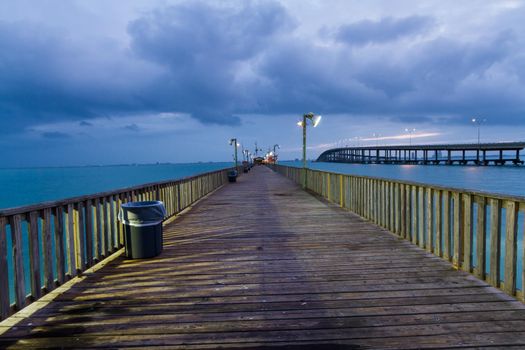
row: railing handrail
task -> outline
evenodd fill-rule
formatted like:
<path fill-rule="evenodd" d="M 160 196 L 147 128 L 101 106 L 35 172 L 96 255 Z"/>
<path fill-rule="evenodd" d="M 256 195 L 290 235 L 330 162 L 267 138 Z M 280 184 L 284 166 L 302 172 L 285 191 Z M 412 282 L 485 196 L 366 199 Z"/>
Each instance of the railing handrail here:
<path fill-rule="evenodd" d="M 132 191 L 140 190 L 145 188 L 173 183 L 178 183 L 192 180 L 192 179 L 206 175 L 220 172 L 226 170 L 233 169 L 233 167 L 226 167 L 216 170 L 180 178 L 152 182 L 106 191 L 55 200 L 47 201 L 26 205 L 0 209 L 0 217 L 5 217 L 44 209 L 59 206 L 63 206 L 101 197 L 106 197 Z"/>
<path fill-rule="evenodd" d="M 350 174 L 334 171 L 330 171 L 317 169 L 307 168 L 307 171 L 311 171 L 327 173 L 340 175 L 351 176 L 357 178 L 377 180 L 385 181 L 400 184 L 418 186 L 422 186 L 438 190 L 454 191 L 472 195 L 488 197 L 503 200 L 510 200 L 514 201 L 525 202 L 525 196 L 497 193 L 480 190 L 469 189 L 467 188 L 453 187 L 407 180 L 394 179 L 374 176 L 364 175 Z M 277 164 L 279 166 L 301 169 L 303 168 L 299 166 Z"/>

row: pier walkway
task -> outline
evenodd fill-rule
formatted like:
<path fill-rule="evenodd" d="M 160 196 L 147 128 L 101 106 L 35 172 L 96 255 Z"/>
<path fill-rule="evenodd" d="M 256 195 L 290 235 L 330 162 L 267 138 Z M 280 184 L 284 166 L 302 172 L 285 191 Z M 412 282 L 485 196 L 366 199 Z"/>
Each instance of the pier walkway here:
<path fill-rule="evenodd" d="M 237 183 L 223 186 L 165 227 L 165 244 L 163 253 L 155 259 L 132 261 L 119 256 L 102 268 L 84 273 L 81 281 L 60 294 L 49 294 L 31 305 L 41 307 L 31 315 L 24 309 L 1 323 L 0 348 L 149 348 L 196 349 L 206 348 L 281 349 L 395 349 L 492 347 L 496 348 L 525 347 L 525 309 L 522 303 L 465 272 L 457 271 L 447 262 L 337 206 L 323 201 L 306 192 L 289 180 L 265 167 L 255 167 L 251 172 L 240 177 Z"/>

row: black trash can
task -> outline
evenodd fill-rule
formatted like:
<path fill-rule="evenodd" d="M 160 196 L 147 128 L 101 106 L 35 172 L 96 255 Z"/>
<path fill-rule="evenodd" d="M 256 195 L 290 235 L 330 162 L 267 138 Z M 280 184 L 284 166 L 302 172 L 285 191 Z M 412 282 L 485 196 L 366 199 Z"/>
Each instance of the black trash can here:
<path fill-rule="evenodd" d="M 163 241 L 162 236 L 163 232 L 162 227 L 163 220 L 166 214 L 163 202 L 159 201 L 143 201 L 141 202 L 130 202 L 122 205 L 118 215 L 119 219 L 124 225 L 124 238 L 126 257 L 133 259 L 140 259 L 153 257 L 159 255 L 162 250 Z"/>
<path fill-rule="evenodd" d="M 236 182 L 237 175 L 238 175 L 236 170 L 232 170 L 228 172 L 228 178 L 229 182 Z"/>

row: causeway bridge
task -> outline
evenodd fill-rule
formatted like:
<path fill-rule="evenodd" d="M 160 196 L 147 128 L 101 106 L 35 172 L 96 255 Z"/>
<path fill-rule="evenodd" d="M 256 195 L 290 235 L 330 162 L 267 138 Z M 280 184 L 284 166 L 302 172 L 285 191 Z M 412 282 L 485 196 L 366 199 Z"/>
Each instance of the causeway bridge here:
<path fill-rule="evenodd" d="M 317 161 L 326 162 L 357 163 L 394 164 L 410 164 L 437 165 L 442 164 L 451 165 L 455 164 L 460 165 L 465 165 L 469 164 L 478 165 L 503 165 L 508 164 L 521 165 L 525 162 L 520 158 L 520 153 L 525 147 L 525 142 L 503 142 L 501 143 L 459 144 L 413 145 L 377 146 L 353 147 L 336 148 L 325 151 L 318 157 Z"/>
<path fill-rule="evenodd" d="M 275 165 L 271 167 L 258 166 L 229 185 L 226 169 L 176 181 L 169 181 L 0 212 L 0 348 L 27 349 L 55 348 L 284 349 L 432 349 L 525 348 L 525 327 L 523 237 L 525 198 L 474 192 L 415 183 L 340 174 Z M 169 218 L 164 224 L 164 249 L 161 255 L 147 260 L 131 260 L 124 258 L 122 227 L 115 219 L 115 211 L 123 201 L 154 199 L 165 201 Z M 21 251 L 28 249 L 28 262 Z M 306 191 L 300 186 L 306 179 Z"/>

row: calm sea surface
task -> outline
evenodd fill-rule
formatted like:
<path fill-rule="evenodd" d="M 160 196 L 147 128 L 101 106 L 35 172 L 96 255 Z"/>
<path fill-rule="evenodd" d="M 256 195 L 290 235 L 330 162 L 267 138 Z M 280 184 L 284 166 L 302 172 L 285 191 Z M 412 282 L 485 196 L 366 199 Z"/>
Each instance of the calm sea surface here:
<path fill-rule="evenodd" d="M 114 166 L 100 166 L 49 168 L 0 169 L 0 208 L 7 208 L 111 190 L 151 182 L 180 178 L 231 166 L 231 163 L 196 163 L 191 164 L 130 165 Z M 322 163 L 311 162 L 309 168 L 352 174 L 397 179 L 491 192 L 525 196 L 525 167 L 506 166 L 502 167 L 449 166 L 393 165 Z M 301 167 L 303 163 L 290 161 L 281 164 Z"/>
<path fill-rule="evenodd" d="M 193 164 L 175 164 L 141 165 L 68 167 L 58 168 L 34 168 L 0 169 L 0 208 L 7 208 L 66 198 L 111 190 L 158 181 L 176 179 L 233 166 L 233 163 L 195 163 Z"/>
<path fill-rule="evenodd" d="M 378 177 L 419 182 L 458 188 L 505 194 L 525 196 L 525 166 L 508 166 L 497 167 L 493 166 L 479 167 L 475 166 L 415 165 L 395 165 L 373 164 L 355 164 L 311 162 L 307 165 L 313 169 L 331 171 L 348 174 Z M 301 167 L 302 162 L 282 162 L 280 164 Z"/>

